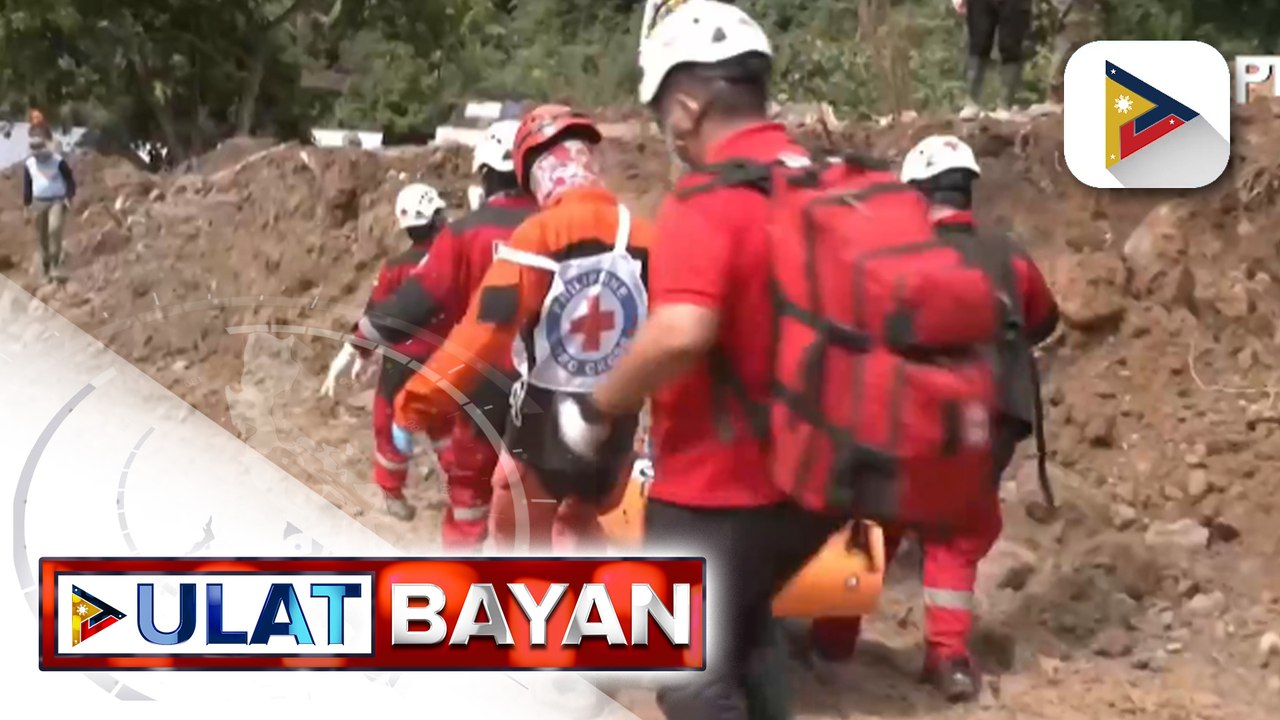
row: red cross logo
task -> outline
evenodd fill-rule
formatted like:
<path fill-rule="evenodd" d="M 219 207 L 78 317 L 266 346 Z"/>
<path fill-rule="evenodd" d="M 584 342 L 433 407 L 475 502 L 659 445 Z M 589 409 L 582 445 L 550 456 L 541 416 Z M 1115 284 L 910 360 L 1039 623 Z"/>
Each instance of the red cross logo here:
<path fill-rule="evenodd" d="M 582 350 L 586 352 L 599 352 L 603 333 L 615 329 L 614 312 L 601 310 L 599 295 L 595 295 L 589 300 L 586 312 L 579 317 L 571 321 L 569 328 L 570 334 L 579 334 L 583 335 Z"/>

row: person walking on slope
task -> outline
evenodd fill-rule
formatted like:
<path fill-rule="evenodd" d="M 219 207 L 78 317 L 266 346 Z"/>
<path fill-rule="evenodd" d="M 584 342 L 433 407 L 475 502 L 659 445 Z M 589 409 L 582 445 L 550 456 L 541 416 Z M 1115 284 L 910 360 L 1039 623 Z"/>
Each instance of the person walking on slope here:
<path fill-rule="evenodd" d="M 981 172 L 971 147 L 954 136 L 929 136 L 916 145 L 904 159 L 900 179 L 917 187 L 930 201 L 932 219 L 942 240 L 957 246 L 971 263 L 987 269 L 997 287 L 1008 300 L 1003 333 L 994 346 L 999 371 L 1000 411 L 995 421 L 994 464 L 997 480 L 1011 462 L 1016 447 L 1041 420 L 1038 411 L 1038 382 L 1031 347 L 1050 337 L 1058 323 L 1057 305 L 1040 271 L 1028 255 L 1007 236 L 978 232 L 972 214 L 973 183 Z M 1003 527 L 997 493 L 992 493 L 979 504 L 968 528 L 948 535 L 927 534 L 920 538 L 924 557 L 923 569 L 926 651 L 922 679 L 936 687 L 950 702 L 970 701 L 978 692 L 981 678 L 968 650 L 968 637 L 973 626 L 974 586 L 978 564 L 995 543 Z M 817 618 L 811 629 L 812 648 L 820 664 L 850 661 L 860 632 L 860 618 Z M 903 535 L 890 527 L 885 536 L 886 556 L 891 559 Z"/>
<path fill-rule="evenodd" d="M 968 37 L 968 55 L 965 73 L 967 101 L 959 116 L 961 120 L 975 120 L 981 115 L 983 90 L 993 48 L 998 45 L 1002 90 L 995 115 L 996 119 L 1008 119 L 1014 107 L 1022 82 L 1022 70 L 1027 36 L 1031 25 L 1032 0 L 950 0 L 957 12 L 965 17 Z"/>
<path fill-rule="evenodd" d="M 38 133 L 31 136 L 29 142 L 30 154 L 23 166 L 23 200 L 27 215 L 35 224 L 43 280 L 65 283 L 67 279 L 63 241 L 66 217 L 77 190 L 74 174 L 65 159 L 51 148 L 44 134 Z"/>
<path fill-rule="evenodd" d="M 515 228 L 538 209 L 535 200 L 518 186 L 513 157 L 518 120 L 493 122 L 474 152 L 472 172 L 478 175 L 483 198 L 475 210 L 449 225 L 435 240 L 430 255 L 415 267 L 398 290 L 386 300 L 373 304 L 358 325 L 366 337 L 383 344 L 402 342 L 416 334 L 435 340 L 443 339 L 465 315 L 492 262 L 495 246 L 507 242 Z M 447 468 L 446 487 L 448 506 L 440 531 L 445 550 L 462 553 L 478 552 L 487 538 L 493 473 L 497 463 L 514 372 L 509 352 L 494 359 L 469 395 L 483 421 L 467 415 L 454 424 L 448 444 L 439 451 L 442 467 Z"/>
<path fill-rule="evenodd" d="M 768 231 L 773 204 L 766 194 L 750 188 L 725 186 L 685 195 L 708 176 L 688 169 L 721 166 L 737 159 L 758 164 L 806 157 L 782 125 L 767 120 L 768 84 L 772 68 L 772 47 L 762 28 L 739 7 L 709 0 L 689 0 L 665 15 L 641 47 L 640 101 L 653 111 L 669 147 L 686 172 L 660 208 L 651 272 L 651 315 L 630 349 L 575 417 L 566 417 L 565 437 L 579 452 L 590 454 L 604 433 L 651 398 L 654 475 L 645 512 L 645 536 L 652 542 L 707 556 L 717 581 L 715 618 L 719 657 L 695 680 L 662 689 L 658 700 L 667 718 L 748 718 L 771 712 L 766 697 L 785 693 L 785 687 L 754 695 L 747 678 L 785 685 L 784 673 L 755 673 L 772 653 L 771 599 L 843 522 L 800 509 L 771 480 L 764 439 L 753 431 L 746 405 L 763 405 L 771 398 L 773 347 L 768 326 L 773 315 Z M 742 402 L 727 401 L 721 378 L 732 377 Z"/>
<path fill-rule="evenodd" d="M 411 521 L 417 512 L 403 494 L 410 458 L 396 449 L 392 436 L 392 405 L 395 395 L 414 372 L 412 362 L 423 362 L 435 348 L 429 339 L 408 335 L 393 343 L 384 343 L 381 338 L 368 335 L 359 324 L 353 329 L 353 336 L 364 343 L 346 342 L 332 361 L 320 393 L 333 398 L 337 378 L 350 370 L 352 379 L 367 372 L 375 354 L 381 357 L 373 408 L 374 454 L 374 480 L 383 493 L 388 513 L 402 521 Z M 396 221 L 410 241 L 410 247 L 385 262 L 381 267 L 369 298 L 368 307 L 372 307 L 392 296 L 404 282 L 410 271 L 426 259 L 445 223 L 445 202 L 432 186 L 415 182 L 402 189 L 395 200 Z M 376 352 L 367 346 L 372 343 L 383 345 Z"/>
<path fill-rule="evenodd" d="M 605 449 L 594 462 L 584 462 L 564 445 L 559 432 L 560 415 L 592 390 L 627 347 L 648 310 L 645 266 L 653 233 L 647 222 L 633 216 L 602 183 L 593 149 L 602 139 L 591 119 L 565 106 L 546 105 L 533 109 L 522 120 L 515 142 L 514 166 L 521 187 L 533 194 L 542 210 L 518 227 L 508 244 L 500 246 L 467 314 L 425 369 L 406 385 L 396 402 L 396 422 L 402 450 L 411 447 L 414 432 L 438 436 L 440 425 L 475 387 L 482 367 L 497 362 L 514 347 L 515 366 L 521 377 L 514 392 L 504 454 L 495 470 L 491 530 L 495 549 L 510 552 L 523 539 L 516 534 L 527 516 L 530 545 L 543 550 L 555 539 L 558 549 L 571 550 L 603 539 L 597 516 L 621 502 L 632 460 L 637 421 L 635 411 L 620 420 L 604 440 Z"/>

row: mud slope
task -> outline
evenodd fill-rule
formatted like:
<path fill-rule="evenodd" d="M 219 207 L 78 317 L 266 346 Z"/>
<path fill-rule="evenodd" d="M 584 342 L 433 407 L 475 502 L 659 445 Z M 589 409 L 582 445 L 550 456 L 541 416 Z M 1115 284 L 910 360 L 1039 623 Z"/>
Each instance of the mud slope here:
<path fill-rule="evenodd" d="M 894 158 L 931 131 L 958 132 L 974 145 L 985 168 L 979 200 L 980 220 L 1015 232 L 1043 267 L 1062 304 L 1066 327 L 1043 348 L 1052 464 L 1063 507 L 1054 515 L 1040 506 L 1031 464 L 1023 462 L 1006 488 L 1006 534 L 981 571 L 979 654 L 991 681 L 981 703 L 965 709 L 944 707 L 913 682 L 921 633 L 918 573 L 905 561 L 854 667 L 817 674 L 802 657 L 795 665 L 798 698 L 806 717 L 1145 718 L 1266 718 L 1280 716 L 1280 651 L 1264 666 L 1263 635 L 1280 631 L 1280 528 L 1273 468 L 1280 455 L 1280 287 L 1280 260 L 1272 228 L 1280 218 L 1280 103 L 1247 107 L 1236 119 L 1235 157 L 1227 177 L 1195 193 L 1096 192 L 1071 179 L 1061 157 L 1060 117 L 960 127 L 945 121 L 847 129 L 832 137 L 809 135 L 810 142 Z M 409 550 L 434 545 L 433 512 L 408 528 L 383 518 L 369 480 L 368 389 L 344 388 L 337 403 L 315 396 L 337 341 L 314 331 L 343 331 L 357 317 L 378 262 L 401 245 L 389 215 L 394 193 L 405 181 L 420 177 L 439 184 L 457 207 L 463 202 L 469 158 L 462 152 L 414 149 L 390 154 L 255 144 L 220 151 L 193 174 L 148 177 L 117 161 L 90 156 L 75 161 L 84 191 L 70 235 L 74 281 L 62 292 L 38 287 L 30 273 L 32 244 L 21 216 L 13 171 L 3 177 L 15 191 L 0 197 L 0 269 L 353 515 Z M 660 140 L 609 141 L 604 156 L 612 181 L 637 209 L 652 214 L 669 174 Z M 438 483 L 413 483 L 412 498 L 422 506 L 438 503 Z M 630 690 L 625 698 L 644 714 L 653 712 L 648 694 Z"/>

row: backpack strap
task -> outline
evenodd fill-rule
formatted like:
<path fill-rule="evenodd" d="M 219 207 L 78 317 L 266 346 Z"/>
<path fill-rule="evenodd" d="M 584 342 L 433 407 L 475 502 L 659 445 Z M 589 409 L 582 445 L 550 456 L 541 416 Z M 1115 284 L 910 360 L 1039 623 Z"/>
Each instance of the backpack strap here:
<path fill-rule="evenodd" d="M 681 200 L 719 188 L 732 187 L 747 187 L 756 189 L 767 195 L 772 192 L 773 174 L 774 163 L 735 160 L 706 166 L 698 171 L 709 176 L 709 180 L 675 191 L 676 197 Z"/>
<path fill-rule="evenodd" d="M 1003 336 L 1001 342 L 1015 342 L 1020 362 L 1025 362 L 1031 381 L 1032 425 L 1037 455 L 1037 477 L 1044 500 L 1050 508 L 1056 508 L 1055 496 L 1047 469 L 1047 443 L 1044 425 L 1044 414 L 1039 369 L 1029 343 L 1025 339 L 1025 322 L 1014 263 L 1013 240 L 1003 235 L 992 237 L 988 243 L 975 235 L 970 243 L 956 243 L 958 249 L 972 262 L 989 275 L 1004 300 L 1007 321 L 1003 333 L 1019 333 L 1013 340 Z"/>
<path fill-rule="evenodd" d="M 712 413 L 717 433 L 722 442 L 730 443 L 737 435 L 729 410 L 731 401 L 736 402 L 742 409 L 746 418 L 749 430 L 756 439 L 768 443 L 771 434 L 769 411 L 768 405 L 759 403 L 752 399 L 744 383 L 732 367 L 725 353 L 718 347 L 713 347 L 708 356 L 709 369 L 712 383 Z"/>
<path fill-rule="evenodd" d="M 1055 497 L 1047 469 L 1047 445 L 1044 427 L 1044 420 L 1043 403 L 1041 395 L 1041 381 L 1038 367 L 1034 355 L 1030 354 L 1027 358 L 1031 375 L 1033 381 L 1034 433 L 1037 455 L 1037 471 L 1038 479 L 1044 500 L 1050 509 L 1057 509 Z"/>
<path fill-rule="evenodd" d="M 545 270 L 554 273 L 559 271 L 560 263 L 545 256 L 511 247 L 510 245 L 497 243 L 495 245 L 494 260 L 504 260 L 528 267 Z"/>
<path fill-rule="evenodd" d="M 616 231 L 613 249 L 614 253 L 623 253 L 627 252 L 631 227 L 631 218 L 629 210 L 626 206 L 620 203 L 618 206 L 617 230 Z"/>

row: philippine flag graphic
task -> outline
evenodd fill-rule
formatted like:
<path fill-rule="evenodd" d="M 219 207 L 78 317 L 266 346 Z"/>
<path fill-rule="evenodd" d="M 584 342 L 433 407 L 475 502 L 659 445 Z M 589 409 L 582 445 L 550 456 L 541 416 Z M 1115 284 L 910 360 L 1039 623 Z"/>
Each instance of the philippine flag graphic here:
<path fill-rule="evenodd" d="M 1067 165 L 1076 177 L 1092 187 L 1155 188 L 1193 188 L 1207 185 L 1221 175 L 1229 158 L 1230 81 L 1225 61 L 1212 47 L 1198 42 L 1101 42 L 1087 44 L 1072 57 L 1067 69 L 1067 94 L 1064 112 L 1064 142 Z"/>
<path fill-rule="evenodd" d="M 1106 115 L 1107 153 L 1106 167 L 1110 168 L 1199 117 L 1198 113 L 1108 61 L 1106 67 L 1107 111 Z"/>

